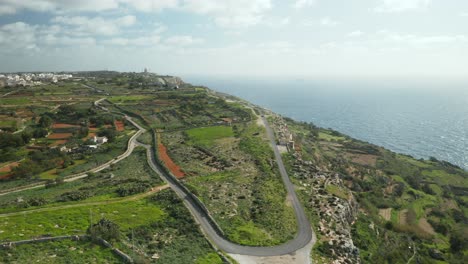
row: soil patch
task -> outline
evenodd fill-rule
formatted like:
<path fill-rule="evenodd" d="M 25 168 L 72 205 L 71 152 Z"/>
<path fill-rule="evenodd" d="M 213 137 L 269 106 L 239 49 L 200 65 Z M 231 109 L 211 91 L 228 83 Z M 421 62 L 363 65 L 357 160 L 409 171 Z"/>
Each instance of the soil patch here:
<path fill-rule="evenodd" d="M 392 208 L 387 208 L 385 209 L 380 209 L 379 211 L 379 215 L 387 221 L 390 221 L 391 219 L 391 214 Z"/>
<path fill-rule="evenodd" d="M 122 121 L 116 120 L 114 123 L 117 131 L 122 132 L 120 131 L 124 131 L 125 127 L 124 128 L 124 123 Z"/>
<path fill-rule="evenodd" d="M 54 129 L 67 128 L 78 128 L 81 126 L 71 124 L 61 123 L 56 123 L 52 125 L 53 130 Z"/>
<path fill-rule="evenodd" d="M 377 157 L 378 156 L 366 154 L 347 154 L 346 156 L 351 159 L 352 162 L 362 165 L 366 166 L 370 166 L 374 167 L 376 165 Z"/>
<path fill-rule="evenodd" d="M 409 210 L 405 209 L 401 211 L 400 211 L 398 215 L 398 221 L 400 225 L 407 225 L 407 215 L 408 211 Z"/>
<path fill-rule="evenodd" d="M 167 152 L 167 148 L 162 144 L 158 144 L 158 151 L 160 159 L 164 162 L 165 165 L 175 177 L 179 179 L 184 177 L 185 176 L 184 172 L 181 171 L 180 167 L 175 164 L 172 159 L 168 156 Z"/>
<path fill-rule="evenodd" d="M 53 133 L 51 134 L 46 138 L 51 139 L 67 139 L 73 136 L 73 134 L 71 133 Z"/>
<path fill-rule="evenodd" d="M 64 139 L 60 139 L 62 140 L 57 140 L 49 146 L 52 146 L 50 147 L 62 145 L 66 144 L 68 140 Z"/>
<path fill-rule="evenodd" d="M 18 162 L 14 162 L 9 164 L 8 164 L 0 168 L 0 172 L 3 173 L 7 172 L 11 172 L 12 169 L 20 165 L 19 164 Z"/>
<path fill-rule="evenodd" d="M 425 232 L 431 235 L 434 235 L 435 233 L 435 232 L 432 226 L 428 222 L 426 218 L 421 218 L 418 223 L 418 227 L 422 229 Z"/>

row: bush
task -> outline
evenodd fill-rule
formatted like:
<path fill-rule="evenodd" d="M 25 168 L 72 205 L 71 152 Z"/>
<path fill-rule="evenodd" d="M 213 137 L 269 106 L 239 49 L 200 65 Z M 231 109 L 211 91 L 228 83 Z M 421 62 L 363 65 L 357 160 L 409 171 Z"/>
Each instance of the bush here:
<path fill-rule="evenodd" d="M 121 236 L 119 228 L 119 226 L 115 223 L 111 221 L 104 218 L 102 218 L 99 222 L 95 224 L 90 226 L 87 230 L 87 234 L 89 234 L 90 235 L 92 240 L 96 242 L 102 239 L 109 241 L 119 241 Z"/>
<path fill-rule="evenodd" d="M 89 191 L 79 190 L 77 191 L 73 191 L 64 193 L 56 200 L 60 202 L 74 201 L 78 201 L 83 200 L 91 196 L 91 194 Z"/>

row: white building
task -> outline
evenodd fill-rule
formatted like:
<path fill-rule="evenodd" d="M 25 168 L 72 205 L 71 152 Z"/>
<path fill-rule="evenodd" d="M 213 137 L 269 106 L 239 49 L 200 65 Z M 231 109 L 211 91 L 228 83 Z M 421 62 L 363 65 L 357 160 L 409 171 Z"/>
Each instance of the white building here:
<path fill-rule="evenodd" d="M 94 143 L 99 144 L 103 144 L 107 142 L 108 142 L 108 138 L 104 136 L 105 137 L 100 137 L 94 136 L 93 141 Z"/>

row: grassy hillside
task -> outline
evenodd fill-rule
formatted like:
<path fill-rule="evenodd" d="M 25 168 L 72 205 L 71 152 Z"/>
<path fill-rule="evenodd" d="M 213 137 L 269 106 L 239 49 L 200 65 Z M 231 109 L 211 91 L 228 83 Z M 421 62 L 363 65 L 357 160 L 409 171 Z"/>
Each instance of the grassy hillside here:
<path fill-rule="evenodd" d="M 287 119 L 288 126 L 295 135 L 296 149 L 306 161 L 311 161 L 315 172 L 333 172 L 338 174 L 347 190 L 351 191 L 359 204 L 359 212 L 352 228 L 352 236 L 355 244 L 360 250 L 362 263 L 406 263 L 410 257 L 414 255 L 410 263 L 468 263 L 468 173 L 462 169 L 445 161 L 439 161 L 434 158 L 427 160 L 415 159 L 409 156 L 395 153 L 377 146 L 351 138 L 334 131 L 318 128 L 310 124 L 300 123 Z M 336 186 L 330 185 L 325 190 L 342 199 L 346 199 L 346 194 Z"/>

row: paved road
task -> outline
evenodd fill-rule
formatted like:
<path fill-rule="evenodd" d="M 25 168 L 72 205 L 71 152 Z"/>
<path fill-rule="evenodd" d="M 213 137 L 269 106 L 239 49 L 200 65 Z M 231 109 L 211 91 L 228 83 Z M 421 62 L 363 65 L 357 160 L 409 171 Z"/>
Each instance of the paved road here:
<path fill-rule="evenodd" d="M 242 246 L 231 242 L 224 238 L 222 231 L 199 200 L 198 200 L 177 180 L 166 173 L 161 168 L 155 159 L 155 155 L 152 151 L 151 146 L 137 142 L 136 138 L 147 131 L 127 116 L 124 117 L 140 130 L 128 141 L 127 151 L 115 159 L 93 169 L 89 172 L 97 172 L 106 168 L 112 164 L 117 162 L 129 156 L 137 145 L 147 148 L 147 157 L 149 166 L 162 177 L 183 201 L 200 226 L 204 233 L 216 247 L 228 253 L 253 256 L 277 256 L 292 253 L 308 245 L 313 237 L 311 226 L 306 216 L 303 208 L 297 197 L 293 186 L 289 179 L 280 154 L 276 145 L 275 136 L 266 119 L 262 116 L 262 120 L 265 125 L 270 144 L 274 151 L 275 158 L 278 165 L 281 176 L 287 191 L 287 198 L 291 203 L 294 209 L 298 226 L 298 231 L 294 239 L 280 245 L 269 247 L 264 247 Z M 43 185 L 27 186 L 23 188 L 1 193 L 0 195 L 15 192 L 42 187 Z M 72 181 L 87 177 L 86 172 L 66 179 L 65 181 Z M 94 102 L 97 106 L 103 99 Z"/>
<path fill-rule="evenodd" d="M 243 246 L 230 242 L 224 238 L 221 231 L 214 222 L 204 207 L 195 200 L 192 195 L 188 195 L 188 190 L 181 185 L 175 178 L 168 175 L 159 166 L 155 159 L 150 146 L 141 144 L 143 146 L 147 148 L 147 154 L 150 166 L 163 178 L 183 201 L 199 224 L 202 230 L 215 246 L 228 253 L 255 256 L 277 256 L 292 253 L 306 246 L 312 239 L 313 235 L 311 226 L 305 214 L 304 210 L 295 193 L 294 187 L 290 181 L 287 174 L 279 152 L 277 148 L 274 135 L 266 120 L 263 118 L 270 142 L 274 151 L 275 157 L 278 164 L 282 179 L 288 192 L 287 197 L 291 202 L 295 211 L 298 225 L 298 232 L 294 239 L 278 246 L 266 247 Z"/>

